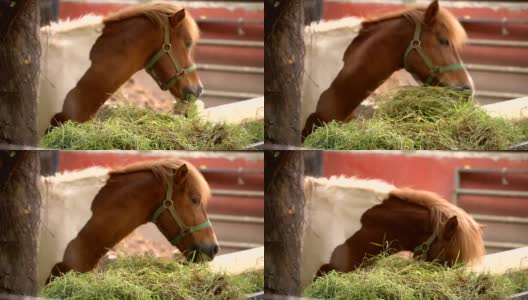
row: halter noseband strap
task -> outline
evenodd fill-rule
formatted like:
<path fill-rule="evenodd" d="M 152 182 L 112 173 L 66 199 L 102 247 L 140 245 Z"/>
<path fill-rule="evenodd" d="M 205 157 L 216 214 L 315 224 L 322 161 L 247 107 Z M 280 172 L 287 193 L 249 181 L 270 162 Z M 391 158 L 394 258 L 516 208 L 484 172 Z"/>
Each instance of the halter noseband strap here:
<path fill-rule="evenodd" d="M 415 246 L 414 252 L 414 256 L 419 259 L 426 260 L 431 244 L 433 243 L 437 236 L 436 232 L 432 232 L 434 233 L 424 242 L 416 247 Z"/>
<path fill-rule="evenodd" d="M 163 15 L 163 19 L 164 43 L 157 53 L 150 58 L 148 63 L 145 69 L 164 91 L 169 89 L 181 79 L 184 75 L 196 70 L 196 64 L 192 64 L 188 67 L 184 69 L 181 68 L 178 61 L 174 55 L 171 50 L 172 46 L 170 40 L 170 28 L 169 18 L 167 15 Z M 177 74 L 170 79 L 164 83 L 160 79 L 153 69 L 154 65 L 161 59 L 161 57 L 166 54 L 168 55 L 173 65 L 177 72 Z"/>
<path fill-rule="evenodd" d="M 180 232 L 177 236 L 170 240 L 170 243 L 175 246 L 181 240 L 186 236 L 194 232 L 205 229 L 211 226 L 211 224 L 209 220 L 198 225 L 190 227 L 184 224 L 174 207 L 172 198 L 173 188 L 173 173 L 170 173 L 168 187 L 166 193 L 166 197 L 163 203 L 154 213 L 152 218 L 152 222 L 156 225 L 160 215 L 167 210 L 168 210 L 170 214 L 177 224 L 180 230 Z"/>
<path fill-rule="evenodd" d="M 416 50 L 429 69 L 429 75 L 425 82 L 426 85 L 430 85 L 434 79 L 440 74 L 445 72 L 457 70 L 464 68 L 463 64 L 455 64 L 440 66 L 435 65 L 432 61 L 423 50 L 421 46 L 420 35 L 421 37 L 421 23 L 417 21 L 413 38 L 410 43 L 405 52 L 404 57 L 404 67 L 408 72 L 412 73 L 408 66 L 407 62 L 407 58 L 410 53 L 413 49 Z"/>

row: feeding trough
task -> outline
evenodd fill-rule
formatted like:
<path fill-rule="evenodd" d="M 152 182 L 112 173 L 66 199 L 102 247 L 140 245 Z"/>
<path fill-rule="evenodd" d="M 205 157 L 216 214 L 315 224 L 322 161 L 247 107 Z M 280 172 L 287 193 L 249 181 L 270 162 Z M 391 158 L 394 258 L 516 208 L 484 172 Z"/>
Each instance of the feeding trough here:
<path fill-rule="evenodd" d="M 107 263 L 99 271 L 81 274 L 77 273 L 69 273 L 64 276 L 53 281 L 40 292 L 40 296 L 52 298 L 65 298 L 73 296 L 94 299 L 98 297 L 102 299 L 189 299 L 256 299 L 263 289 L 264 277 L 263 273 L 264 261 L 264 248 L 256 248 L 218 256 L 209 264 L 199 264 L 185 265 L 176 260 L 160 259 L 149 257 L 132 257 L 115 259 Z"/>
<path fill-rule="evenodd" d="M 390 93 L 378 97 L 377 107 L 371 118 L 361 119 L 354 119 L 347 123 L 333 122 L 319 128 L 305 140 L 305 146 L 322 149 L 357 150 L 488 150 L 508 150 L 513 145 L 528 140 L 526 119 L 516 119 L 507 118 L 503 115 L 491 115 L 492 108 L 482 109 L 473 103 L 469 94 L 445 88 L 425 87 L 408 87 L 398 89 Z"/>

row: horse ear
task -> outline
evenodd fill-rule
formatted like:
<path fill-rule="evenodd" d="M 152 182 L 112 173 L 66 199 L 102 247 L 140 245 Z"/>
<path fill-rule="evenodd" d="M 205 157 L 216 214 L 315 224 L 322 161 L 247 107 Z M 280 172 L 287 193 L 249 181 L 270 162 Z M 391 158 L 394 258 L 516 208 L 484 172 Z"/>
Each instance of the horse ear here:
<path fill-rule="evenodd" d="M 185 165 L 187 164 L 184 164 L 178 168 L 175 173 L 175 181 L 178 182 L 179 182 L 185 178 L 188 173 L 188 167 Z"/>
<path fill-rule="evenodd" d="M 435 0 L 427 7 L 424 18 L 424 23 L 430 25 L 434 23 L 439 10 L 439 5 L 438 0 Z"/>
<path fill-rule="evenodd" d="M 457 230 L 458 225 L 458 221 L 456 216 L 453 216 L 447 221 L 444 227 L 443 238 L 444 240 L 449 241 L 452 239 L 455 234 Z"/>
<path fill-rule="evenodd" d="M 181 9 L 181 10 L 177 12 L 173 15 L 170 17 L 171 25 L 174 26 L 178 25 L 185 17 L 186 16 L 186 12 L 185 9 Z"/>

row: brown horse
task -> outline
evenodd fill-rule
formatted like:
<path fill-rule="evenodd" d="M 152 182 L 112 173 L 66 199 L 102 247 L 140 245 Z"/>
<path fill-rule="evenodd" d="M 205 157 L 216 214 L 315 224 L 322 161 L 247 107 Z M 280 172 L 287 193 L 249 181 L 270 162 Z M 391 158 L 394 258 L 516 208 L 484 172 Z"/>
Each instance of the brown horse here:
<path fill-rule="evenodd" d="M 143 162 L 116 169 L 92 168 L 77 172 L 62 174 L 56 177 L 44 177 L 41 182 L 42 207 L 38 262 L 38 272 L 40 285 L 49 275 L 58 276 L 69 271 L 86 272 L 94 269 L 105 253 L 139 226 L 148 222 L 155 223 L 163 235 L 191 261 L 207 259 L 213 259 L 219 250 L 215 234 L 208 219 L 206 209 L 210 194 L 209 186 L 198 170 L 189 163 L 179 160 L 162 160 L 151 162 Z"/>
<path fill-rule="evenodd" d="M 439 85 L 462 89 L 473 89 L 472 79 L 463 65 L 458 50 L 466 40 L 466 34 L 463 28 L 454 16 L 446 10 L 438 6 L 438 0 L 434 0 L 427 8 L 416 8 L 371 19 L 365 20 L 358 35 L 348 47 L 343 56 L 344 66 L 334 80 L 329 88 L 322 93 L 317 104 L 316 111 L 307 118 L 302 135 L 304 140 L 315 128 L 333 120 L 345 121 L 359 104 L 387 79 L 394 72 L 402 68 L 406 69 L 417 79 L 429 85 Z"/>
<path fill-rule="evenodd" d="M 199 98 L 203 89 L 193 61 L 193 51 L 199 36 L 198 26 L 188 12 L 178 5 L 154 2 L 129 7 L 96 21 L 92 24 L 85 24 L 81 29 L 89 32 L 89 40 L 83 40 L 81 34 L 72 37 L 73 33 L 63 33 L 64 37 L 53 40 L 50 46 L 42 51 L 49 51 L 48 58 L 60 66 L 48 66 L 50 75 L 45 76 L 46 80 L 42 80 L 43 85 L 41 95 L 40 108 L 48 115 L 47 101 L 63 101 L 62 110 L 47 121 L 52 127 L 70 120 L 83 123 L 93 117 L 104 102 L 125 82 L 136 72 L 145 68 L 163 90 L 169 90 L 175 98 L 187 99 L 191 94 Z M 60 64 L 70 64 L 60 75 L 53 75 L 54 68 L 63 68 Z M 89 50 L 89 55 L 83 56 L 84 50 Z M 82 77 L 75 79 L 79 70 Z M 61 76 L 66 76 L 65 80 L 60 80 Z M 92 31 L 99 32 L 95 36 Z M 53 55 L 60 57 L 58 61 Z M 73 81 L 67 77 L 74 77 Z M 80 45 L 74 48 L 75 43 Z M 88 49 L 79 49 L 81 46 Z M 46 43 L 42 47 L 48 47 Z"/>
<path fill-rule="evenodd" d="M 320 178 L 306 177 L 304 190 L 305 194 L 305 225 L 303 241 L 302 276 L 303 286 L 308 285 L 316 274 L 320 275 L 330 271 L 350 272 L 360 266 L 366 257 L 376 255 L 386 250 L 383 245 L 390 244 L 389 252 L 410 251 L 417 257 L 427 260 L 451 265 L 455 262 L 470 263 L 479 259 L 484 252 L 481 228 L 466 212 L 431 192 L 408 189 L 399 189 L 387 183 L 377 180 L 365 180 L 344 177 Z"/>

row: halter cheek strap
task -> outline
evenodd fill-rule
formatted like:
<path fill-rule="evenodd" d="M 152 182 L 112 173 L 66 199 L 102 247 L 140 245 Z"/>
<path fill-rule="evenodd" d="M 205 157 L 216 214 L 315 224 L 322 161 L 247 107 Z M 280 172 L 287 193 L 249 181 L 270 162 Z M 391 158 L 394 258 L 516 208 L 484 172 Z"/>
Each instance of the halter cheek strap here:
<path fill-rule="evenodd" d="M 172 46 L 170 40 L 170 27 L 168 15 L 164 15 L 163 19 L 164 43 L 160 49 L 150 58 L 148 63 L 145 69 L 157 83 L 160 87 L 164 91 L 169 89 L 177 83 L 184 75 L 196 70 L 196 64 L 192 64 L 188 67 L 184 69 L 181 68 L 179 63 L 177 59 L 171 50 Z M 163 82 L 155 72 L 153 69 L 154 65 L 160 60 L 163 55 L 168 55 L 173 65 L 177 72 L 177 74 L 167 81 Z"/>
<path fill-rule="evenodd" d="M 421 23 L 417 21 L 413 38 L 410 43 L 405 52 L 404 57 L 404 67 L 408 72 L 412 73 L 407 63 L 408 56 L 412 50 L 416 50 L 422 59 L 429 69 L 429 74 L 425 82 L 426 85 L 430 85 L 435 78 L 442 73 L 455 70 L 464 69 L 464 64 L 454 64 L 442 66 L 438 66 L 434 64 L 424 51 L 421 46 L 420 35 L 421 37 Z"/>
<path fill-rule="evenodd" d="M 424 242 L 416 247 L 415 246 L 414 252 L 414 256 L 419 259 L 426 260 L 429 250 L 432 244 L 436 238 L 437 236 L 436 232 L 432 232 L 434 233 Z"/>
<path fill-rule="evenodd" d="M 178 226 L 180 230 L 180 232 L 177 236 L 170 240 L 170 243 L 175 246 L 180 241 L 186 236 L 191 234 L 194 232 L 205 229 L 211 226 L 211 224 L 209 220 L 198 225 L 190 227 L 184 224 L 184 223 L 174 207 L 172 198 L 173 190 L 173 173 L 170 173 L 168 187 L 166 193 L 166 197 L 163 203 L 154 213 L 152 217 L 152 222 L 157 225 L 158 220 L 160 215 L 164 212 L 168 210 L 170 214 Z"/>

